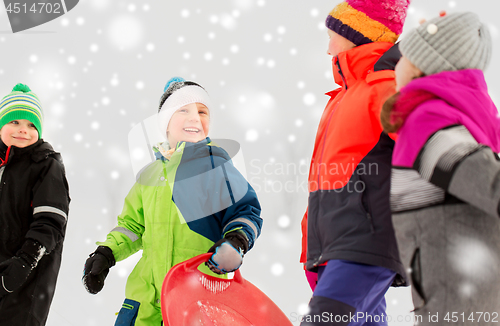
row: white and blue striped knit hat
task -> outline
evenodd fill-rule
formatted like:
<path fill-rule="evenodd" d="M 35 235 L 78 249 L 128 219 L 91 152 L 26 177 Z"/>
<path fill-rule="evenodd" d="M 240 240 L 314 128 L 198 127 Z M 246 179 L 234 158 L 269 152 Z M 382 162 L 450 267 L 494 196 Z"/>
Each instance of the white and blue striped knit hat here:
<path fill-rule="evenodd" d="M 206 106 L 210 111 L 212 106 L 209 95 L 204 88 L 195 82 L 187 81 L 185 79 L 178 77 L 172 77 L 167 83 L 164 89 L 164 93 L 160 99 L 158 112 L 159 118 L 159 124 L 160 130 L 166 137 L 166 132 L 170 119 L 175 111 L 184 106 L 193 103 L 200 103 Z"/>
<path fill-rule="evenodd" d="M 13 89 L 11 93 L 4 97 L 0 103 L 0 129 L 6 124 L 14 120 L 24 119 L 33 123 L 37 129 L 39 140 L 42 134 L 43 117 L 41 105 L 39 98 L 33 93 L 27 85 L 18 83 Z"/>

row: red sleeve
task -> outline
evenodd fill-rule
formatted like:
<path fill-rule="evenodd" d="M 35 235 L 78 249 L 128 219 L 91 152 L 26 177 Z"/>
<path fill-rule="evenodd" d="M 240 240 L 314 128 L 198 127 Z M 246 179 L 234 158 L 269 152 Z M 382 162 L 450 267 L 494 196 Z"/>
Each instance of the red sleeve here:
<path fill-rule="evenodd" d="M 307 213 L 308 215 L 307 210 L 306 211 L 301 222 L 302 240 L 302 249 L 300 257 L 300 261 L 301 263 L 305 263 L 307 259 Z"/>

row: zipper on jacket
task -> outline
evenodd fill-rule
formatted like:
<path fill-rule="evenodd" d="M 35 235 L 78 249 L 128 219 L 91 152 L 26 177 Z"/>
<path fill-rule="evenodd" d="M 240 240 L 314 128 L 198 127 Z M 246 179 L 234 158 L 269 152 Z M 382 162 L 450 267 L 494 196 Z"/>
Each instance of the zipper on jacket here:
<path fill-rule="evenodd" d="M 0 193 L 1 193 L 3 186 L 3 181 L 2 183 L 3 177 L 3 175 L 5 170 L 5 166 L 1 166 L 0 169 Z"/>
<path fill-rule="evenodd" d="M 361 205 L 366 214 L 367 220 L 368 220 L 370 225 L 371 233 L 374 234 L 375 232 L 372 216 L 370 213 L 370 206 L 367 199 L 366 204 L 366 206 L 363 200 L 365 193 L 362 194 Z"/>
<path fill-rule="evenodd" d="M 366 214 L 370 224 L 371 233 L 373 233 L 371 234 L 375 233 L 374 227 L 373 225 L 373 221 L 370 213 L 368 211 Z"/>
<path fill-rule="evenodd" d="M 11 146 L 10 145 L 7 149 L 5 157 L 5 160 L 4 160 L 0 158 L 1 163 L 0 166 L 0 194 L 3 188 L 3 174 L 4 176 L 6 166 L 8 162 L 11 148 Z"/>
<path fill-rule="evenodd" d="M 346 91 L 348 88 L 348 86 L 347 86 L 345 78 L 341 69 L 340 64 L 338 58 L 338 56 L 336 61 L 336 63 L 335 61 L 338 70 L 338 74 L 339 73 L 341 77 Z"/>
<path fill-rule="evenodd" d="M 313 264 L 314 267 L 318 267 L 319 266 L 319 262 L 320 262 L 322 258 L 322 253 L 319 257 Z"/>
<path fill-rule="evenodd" d="M 1 162 L 0 167 L 6 165 L 8 162 L 9 157 L 11 148 L 11 147 L 10 145 L 7 149 L 5 156 L 5 160 L 1 158 L 0 159 Z"/>

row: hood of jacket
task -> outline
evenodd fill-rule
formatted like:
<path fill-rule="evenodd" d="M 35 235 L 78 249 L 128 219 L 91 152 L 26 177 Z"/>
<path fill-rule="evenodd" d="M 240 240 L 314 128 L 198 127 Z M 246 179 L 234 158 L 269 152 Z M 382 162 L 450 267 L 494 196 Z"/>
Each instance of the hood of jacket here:
<path fill-rule="evenodd" d="M 412 167 L 415 160 L 421 149 L 432 134 L 445 127 L 455 125 L 464 125 L 479 143 L 489 146 L 496 152 L 500 152 L 500 119 L 498 111 L 489 95 L 483 72 L 475 69 L 454 71 L 447 71 L 436 74 L 415 79 L 401 89 L 401 94 L 394 108 L 395 111 L 405 112 L 409 113 L 398 133 L 399 138 L 394 151 L 393 164 L 399 166 Z"/>

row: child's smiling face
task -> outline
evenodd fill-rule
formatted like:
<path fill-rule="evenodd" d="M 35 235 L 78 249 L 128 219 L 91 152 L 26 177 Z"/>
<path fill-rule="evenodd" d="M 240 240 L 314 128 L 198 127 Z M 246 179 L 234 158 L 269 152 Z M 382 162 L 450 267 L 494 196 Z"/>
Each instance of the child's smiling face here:
<path fill-rule="evenodd" d="M 200 103 L 191 103 L 180 108 L 173 114 L 167 128 L 167 138 L 171 148 L 175 147 L 178 142 L 183 141 L 195 143 L 204 139 L 207 137 L 209 130 L 209 123 L 210 119 L 209 110 L 206 106 Z"/>
<path fill-rule="evenodd" d="M 0 137 L 3 142 L 8 146 L 15 146 L 21 148 L 29 146 L 33 144 L 38 141 L 38 132 L 34 124 L 28 120 L 22 119 L 17 120 L 13 120 L 8 123 L 4 125 L 0 131 Z"/>

